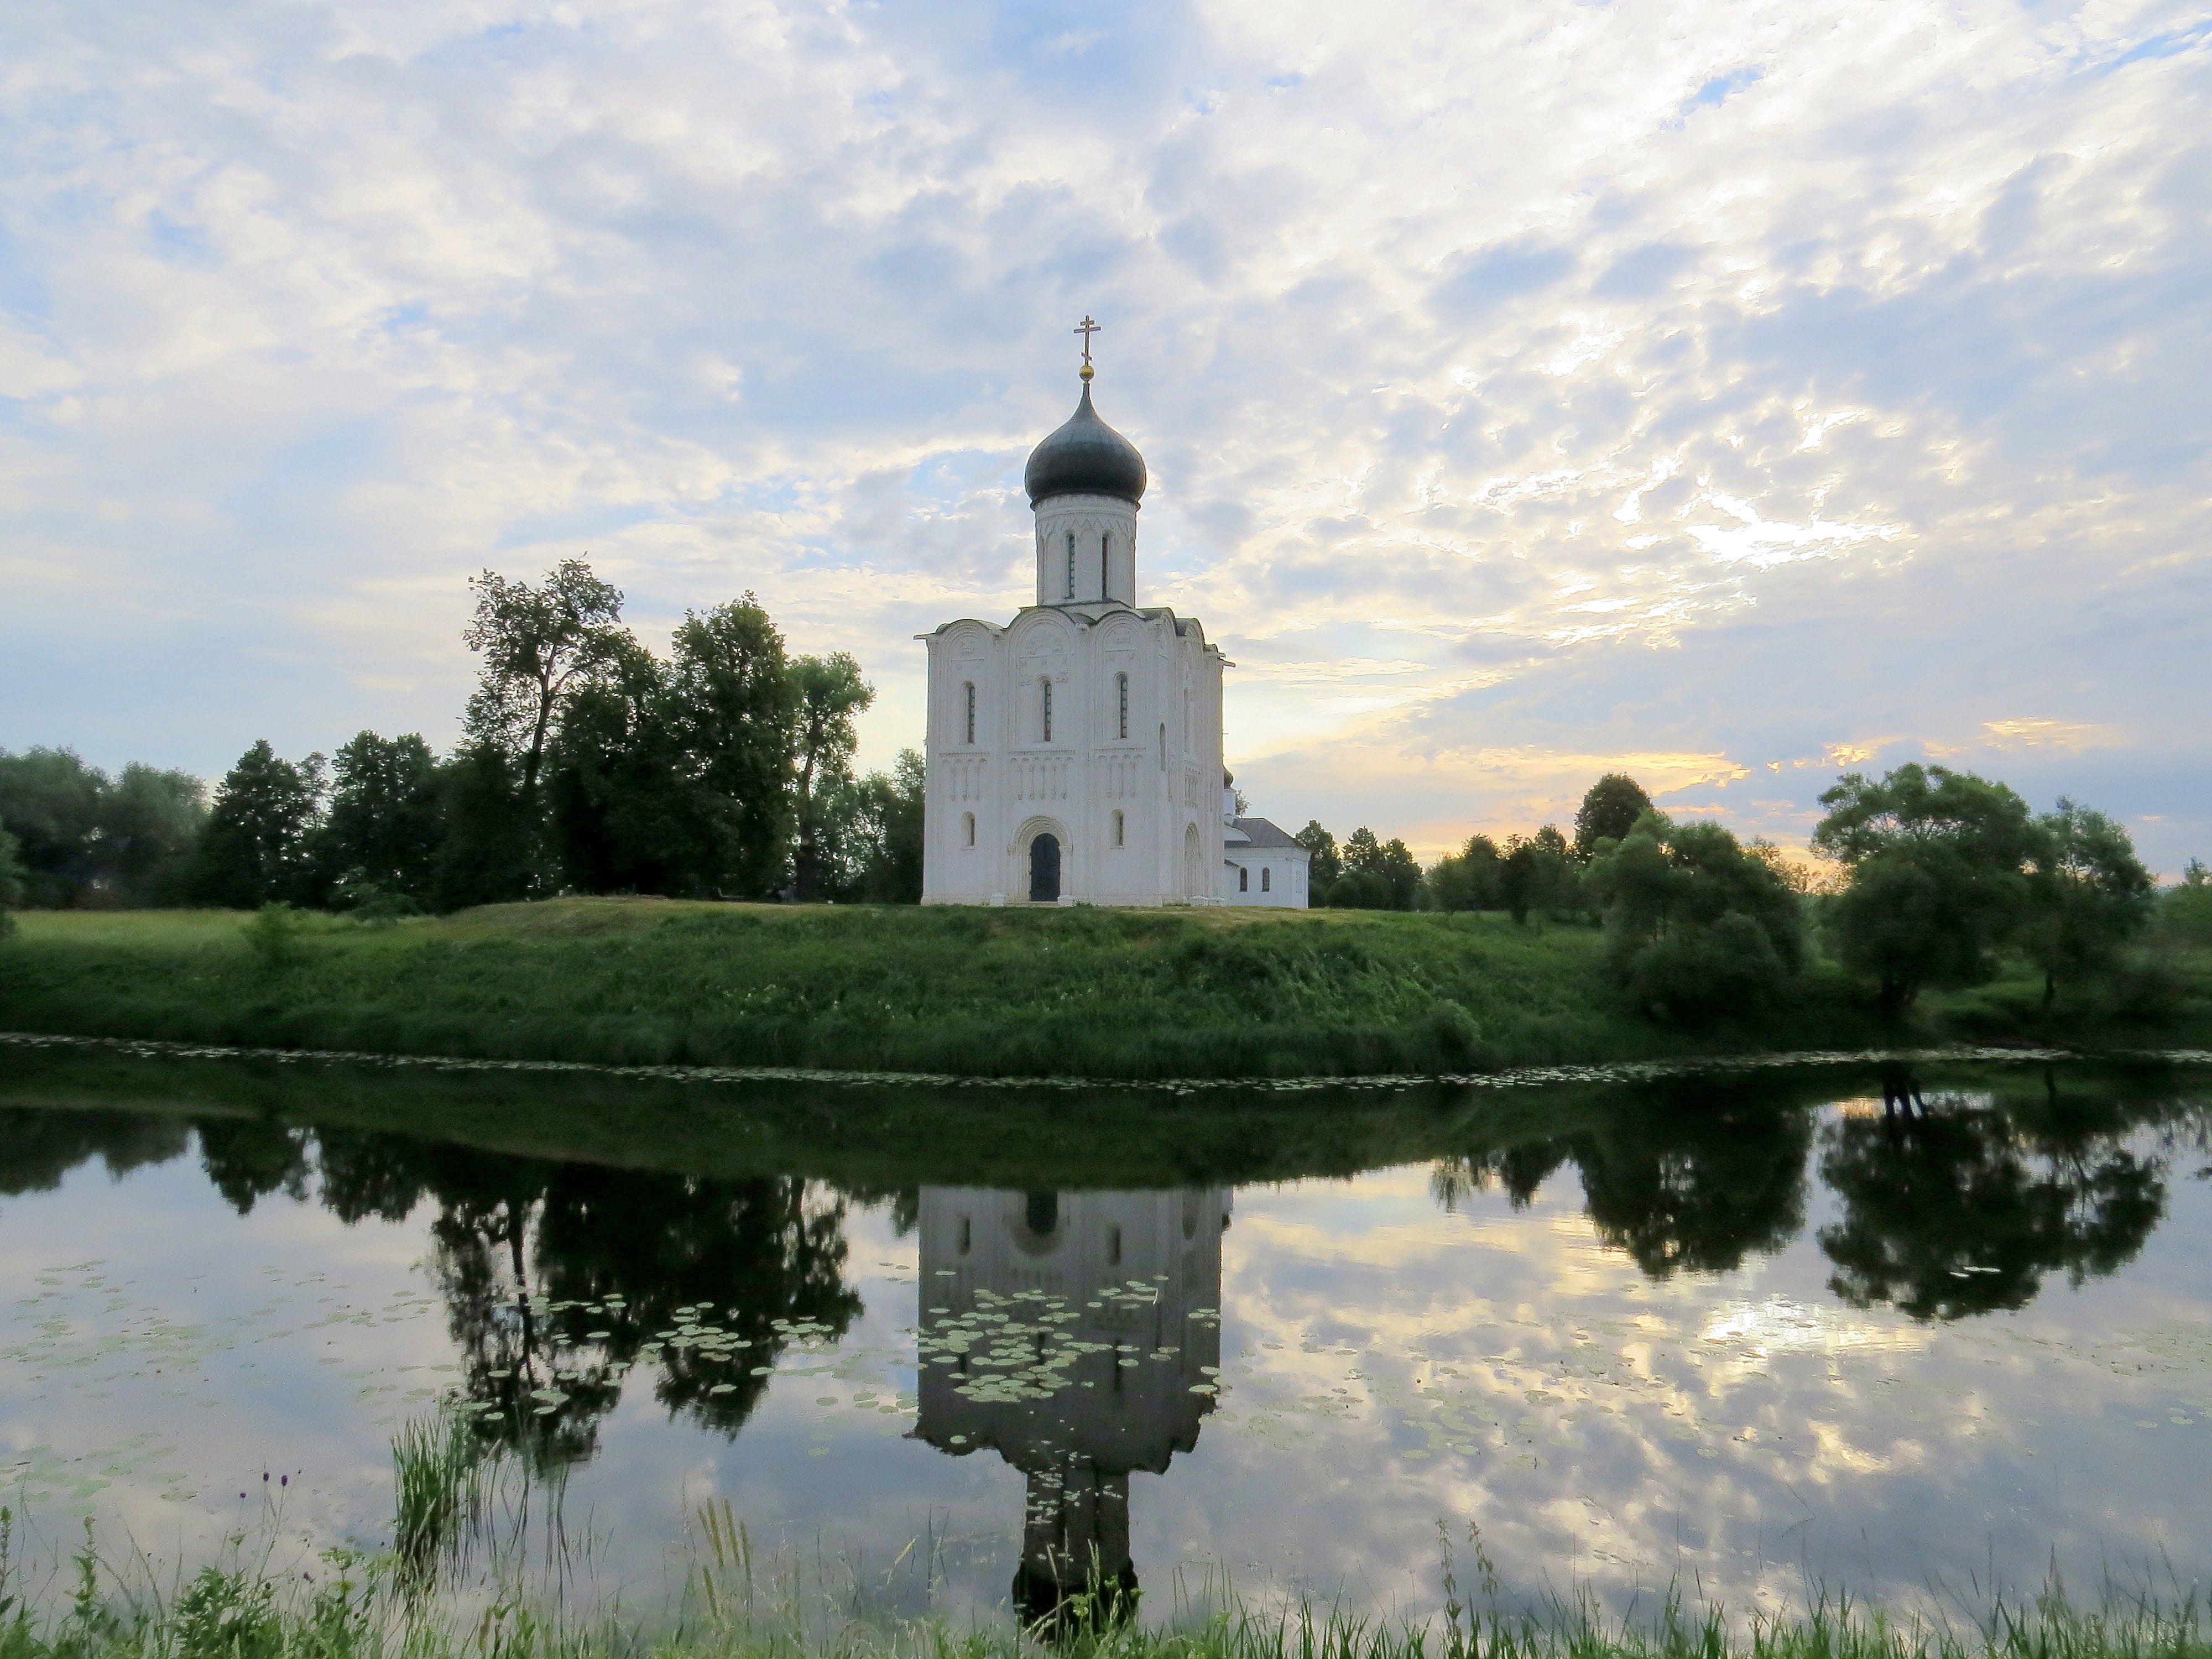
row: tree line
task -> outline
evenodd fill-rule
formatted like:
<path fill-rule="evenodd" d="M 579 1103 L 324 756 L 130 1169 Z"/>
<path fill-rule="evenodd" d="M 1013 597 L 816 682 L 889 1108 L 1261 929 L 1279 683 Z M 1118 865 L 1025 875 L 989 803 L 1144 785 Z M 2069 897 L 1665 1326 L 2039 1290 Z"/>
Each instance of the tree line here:
<path fill-rule="evenodd" d="M 422 737 L 362 732 L 332 754 L 289 760 L 256 741 L 207 799 L 198 779 L 134 764 L 114 779 L 64 750 L 0 755 L 0 905 L 291 905 L 389 916 L 574 892 L 916 902 L 921 888 L 922 758 L 905 750 L 888 773 L 856 774 L 856 720 L 875 695 L 850 654 L 794 655 L 753 594 L 685 617 L 664 658 L 646 648 L 621 622 L 622 594 L 579 560 L 563 561 L 536 585 L 487 572 L 471 582 L 477 604 L 464 639 L 481 663 L 458 746 L 442 757 Z"/>
<path fill-rule="evenodd" d="M 1292 838 L 1309 850 L 1309 898 L 1315 906 L 1342 908 L 1507 912 L 1521 922 L 1534 913 L 1565 918 L 1589 911 L 1580 878 L 1603 841 L 1625 838 L 1652 802 L 1640 786 L 1623 774 L 1602 777 L 1587 792 L 1576 818 L 1573 841 L 1548 823 L 1529 836 L 1511 836 L 1502 844 L 1486 834 L 1474 834 L 1462 849 L 1424 870 L 1401 839 L 1382 842 L 1367 827 L 1358 829 L 1341 844 L 1316 819 Z"/>
<path fill-rule="evenodd" d="M 1608 774 L 1589 788 L 1576 816 L 1571 840 L 1553 824 L 1499 844 L 1482 834 L 1424 871 L 1403 844 L 1359 829 L 1341 846 L 1316 821 L 1295 838 L 1310 849 L 1312 902 L 1340 908 L 1505 911 L 1518 924 L 1540 917 L 1602 927 L 1609 973 L 1633 1005 L 1686 1024 L 1765 1009 L 1792 989 L 1816 935 L 1888 1015 L 1903 1013 L 1925 989 L 1977 985 L 1995 976 L 2007 956 L 2026 960 L 2041 976 L 2046 1008 L 2062 989 L 2125 976 L 2124 951 L 2158 917 L 2177 939 L 2212 945 L 2212 872 L 2192 860 L 2182 884 L 2161 896 L 2123 825 L 2068 799 L 2039 816 L 2009 786 L 1942 767 L 1907 763 L 1876 779 L 1849 772 L 1820 799 L 1826 811 L 1810 843 L 1833 867 L 1822 883 L 1766 841 L 1742 842 L 1718 823 L 1674 822 L 1631 777 Z M 2155 1000 L 2156 985 L 2130 988 Z"/>
<path fill-rule="evenodd" d="M 0 925 L 9 906 L 291 905 L 343 909 L 369 919 L 573 892 L 914 902 L 921 893 L 923 759 L 906 750 L 889 772 L 857 775 L 855 721 L 874 696 L 851 655 L 795 656 L 753 594 L 684 617 L 664 658 L 644 647 L 621 622 L 622 594 L 579 560 L 563 561 L 537 584 L 482 574 L 465 641 L 481 663 L 457 747 L 441 757 L 422 736 L 362 732 L 331 755 L 288 760 L 257 741 L 207 800 L 196 778 L 137 764 L 112 777 L 64 750 L 0 751 Z M 1817 941 L 1893 1015 L 1929 988 L 1981 982 L 2009 955 L 2040 970 L 2046 1006 L 2063 987 L 2113 978 L 2155 910 L 2178 937 L 2212 945 L 2212 876 L 2195 860 L 2180 886 L 2160 896 L 2122 826 L 2069 799 L 2039 816 L 2008 786 L 1942 767 L 1907 764 L 1876 780 L 1849 772 L 1826 793 L 1812 845 L 1834 871 L 1822 892 L 1774 845 L 1659 812 L 1633 778 L 1607 774 L 1584 794 L 1569 836 L 1553 824 L 1500 842 L 1481 834 L 1425 870 L 1402 841 L 1359 828 L 1341 843 L 1316 820 L 1295 837 L 1309 849 L 1311 902 L 1339 908 L 1484 911 L 1602 927 L 1608 971 L 1632 1005 L 1684 1024 L 1757 1011 L 1790 992 Z"/>

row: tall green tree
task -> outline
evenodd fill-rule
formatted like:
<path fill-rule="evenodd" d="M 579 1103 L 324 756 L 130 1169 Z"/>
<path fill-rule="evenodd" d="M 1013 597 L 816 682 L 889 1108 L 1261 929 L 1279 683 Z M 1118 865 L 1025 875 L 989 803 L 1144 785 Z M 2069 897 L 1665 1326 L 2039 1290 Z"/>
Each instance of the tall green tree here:
<path fill-rule="evenodd" d="M 18 858 L 16 840 L 6 830 L 4 823 L 0 823 L 0 939 L 13 932 L 14 924 L 9 913 L 19 905 L 22 896 L 21 866 Z"/>
<path fill-rule="evenodd" d="M 788 862 L 793 814 L 792 761 L 798 700 L 781 636 L 751 592 L 705 612 L 689 612 L 673 636 L 672 720 L 698 785 L 702 839 L 714 848 L 711 860 L 715 885 L 746 896 L 763 895 L 781 885 Z"/>
<path fill-rule="evenodd" d="M 256 908 L 273 902 L 309 905 L 319 900 L 313 843 L 319 827 L 324 788 L 324 758 L 318 753 L 298 765 L 277 757 L 266 739 L 257 741 L 230 770 L 218 788 L 204 837 L 195 884 L 201 902 L 234 908 Z"/>
<path fill-rule="evenodd" d="M 1329 902 L 1335 908 L 1407 910 L 1413 908 L 1423 879 L 1419 866 L 1401 839 L 1382 842 L 1370 829 L 1362 825 L 1345 842 L 1342 856 L 1343 872 L 1332 887 Z"/>
<path fill-rule="evenodd" d="M 523 900 L 530 896 L 538 878 L 538 832 L 536 819 L 522 792 L 514 763 L 504 750 L 490 744 L 465 744 L 439 769 L 441 836 L 432 862 L 432 907 L 441 911 Z"/>
<path fill-rule="evenodd" d="M 338 902 L 350 905 L 400 901 L 427 906 L 434 899 L 437 862 L 444 828 L 438 763 L 427 742 L 417 733 L 388 739 L 365 730 L 338 749 L 332 757 L 330 805 L 317 851 Z"/>
<path fill-rule="evenodd" d="M 2191 859 L 2187 864 L 2182 882 L 2166 891 L 2159 901 L 2158 912 L 2161 926 L 2175 936 L 2197 944 L 2212 944 L 2212 871 L 2200 860 Z"/>
<path fill-rule="evenodd" d="M 1486 835 L 1472 836 L 1462 850 L 1439 861 L 1428 874 L 1428 884 L 1438 908 L 1447 911 L 1468 911 L 1498 908 L 1501 904 L 1502 857 L 1494 842 Z"/>
<path fill-rule="evenodd" d="M 1631 776 L 1613 772 L 1600 778 L 1587 792 L 1576 814 L 1572 850 L 1577 858 L 1586 862 L 1596 854 L 1599 842 L 1624 840 L 1653 805 L 1647 793 Z"/>
<path fill-rule="evenodd" d="M 1829 811 L 1812 836 L 1814 849 L 1845 866 L 1850 879 L 1830 915 L 1844 961 L 1874 979 L 1885 1012 L 1901 1012 L 1926 986 L 1975 982 L 1987 975 L 1993 951 L 2016 935 L 2030 902 L 2028 868 L 2039 841 L 2027 804 L 2008 787 L 1973 775 L 1915 763 L 1896 769 L 1877 781 L 1850 772 L 1820 799 Z"/>
<path fill-rule="evenodd" d="M 797 838 L 793 872 L 799 900 L 808 902 L 823 896 L 830 872 L 825 866 L 824 836 L 830 822 L 829 803 L 853 785 L 853 761 L 858 747 L 856 717 L 872 702 L 875 690 L 863 680 L 857 659 L 839 651 L 825 658 L 801 656 L 789 665 L 794 702 L 793 776 Z"/>
<path fill-rule="evenodd" d="M 2061 980 L 2073 981 L 2111 968 L 2123 947 L 2149 921 L 2154 899 L 2154 881 L 2138 858 L 2128 832 L 2103 814 L 2061 797 L 2057 811 L 2037 819 L 2039 842 L 2032 859 L 2029 915 L 2021 940 L 2028 955 L 2045 973 L 2044 1006 L 2051 1006 Z"/>
<path fill-rule="evenodd" d="M 45 908 L 92 902 L 143 906 L 183 902 L 189 867 L 205 817 L 203 787 L 190 775 L 132 763 L 115 780 L 67 749 L 35 748 L 17 756 L 0 750 L 0 818 L 14 826 L 24 868 L 25 902 Z"/>
<path fill-rule="evenodd" d="M 917 750 L 902 750 L 889 774 L 873 772 L 843 787 L 829 799 L 824 817 L 825 892 L 840 899 L 880 903 L 918 903 L 922 891 L 923 833 L 926 795 L 924 760 Z"/>
<path fill-rule="evenodd" d="M 465 720 L 470 743 L 496 749 L 509 760 L 525 801 L 535 806 L 546 749 L 567 696 L 601 668 L 625 635 L 619 626 L 622 594 L 579 559 L 562 560 L 538 586 L 487 570 L 470 581 L 477 606 L 464 641 L 483 658 L 478 688 L 469 701 Z"/>
<path fill-rule="evenodd" d="M 173 906 L 186 902 L 193 861 L 209 815 L 202 781 L 190 774 L 133 763 L 106 790 L 100 803 L 97 865 L 124 903 L 142 906 Z"/>
<path fill-rule="evenodd" d="M 17 842 L 24 875 L 24 902 L 35 908 L 70 905 L 92 885 L 97 876 L 96 849 L 106 776 L 70 750 L 35 747 L 18 755 L 0 750 L 0 821 L 7 823 Z"/>
<path fill-rule="evenodd" d="M 1517 924 L 1526 922 L 1531 912 L 1540 911 L 1555 916 L 1577 909 L 1580 903 L 1579 884 L 1566 840 L 1555 825 L 1546 824 L 1531 837 L 1510 836 L 1499 865 L 1499 900 Z"/>
<path fill-rule="evenodd" d="M 1624 839 L 1607 838 L 1588 875 L 1589 890 L 1603 911 L 1610 969 L 1636 1005 L 1686 1024 L 1700 1024 L 1728 1012 L 1753 1010 L 1767 1001 L 1797 970 L 1802 959 L 1800 899 L 1770 864 L 1717 823 L 1677 824 L 1650 809 Z"/>
<path fill-rule="evenodd" d="M 700 809 L 700 789 L 677 732 L 671 674 L 646 648 L 627 640 L 612 651 L 604 669 L 569 696 L 548 763 L 547 793 L 555 846 L 566 884 L 587 892 L 699 893 L 714 884 L 714 848 Z"/>
<path fill-rule="evenodd" d="M 1309 893 L 1319 896 L 1342 875 L 1342 863 L 1335 837 L 1316 820 L 1311 821 L 1291 838 L 1309 851 Z"/>

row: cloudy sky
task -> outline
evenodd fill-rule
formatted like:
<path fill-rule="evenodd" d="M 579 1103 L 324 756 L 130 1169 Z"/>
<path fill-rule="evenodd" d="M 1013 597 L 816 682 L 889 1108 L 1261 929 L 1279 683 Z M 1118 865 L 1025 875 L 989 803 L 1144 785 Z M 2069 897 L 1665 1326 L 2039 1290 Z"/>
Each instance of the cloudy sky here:
<path fill-rule="evenodd" d="M 1021 460 L 1073 403 L 1076 319 L 1099 317 L 1099 408 L 1147 454 L 1139 597 L 1198 615 L 1231 658 L 1229 760 L 1265 814 L 1401 835 L 1422 851 L 1567 815 L 1597 771 L 1627 767 L 1669 806 L 1801 842 L 1839 766 L 1935 757 L 2114 811 L 2165 872 L 2211 850 L 2212 7 L 1936 0 L 1468 4 L 1252 0 L 772 5 L 708 0 L 11 1 L 0 58 L 0 740 L 219 772 L 257 736 L 298 755 L 368 726 L 451 743 L 472 665 L 459 639 L 473 570 L 527 574 L 580 553 L 627 592 L 629 618 L 656 643 L 684 611 L 755 589 L 799 650 L 851 649 L 879 689 L 865 759 L 920 741 L 921 631 L 953 616 L 1008 617 L 1031 580 Z"/>

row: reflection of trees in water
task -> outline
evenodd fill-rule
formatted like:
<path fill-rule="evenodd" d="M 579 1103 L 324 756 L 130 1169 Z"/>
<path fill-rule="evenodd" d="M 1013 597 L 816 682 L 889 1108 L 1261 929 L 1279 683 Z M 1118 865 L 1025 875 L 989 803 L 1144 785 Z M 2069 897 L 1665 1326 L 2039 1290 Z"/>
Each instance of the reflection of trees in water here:
<path fill-rule="evenodd" d="M 522 1438 L 534 1455 L 551 1461 L 586 1457 L 630 1368 L 642 1358 L 657 1361 L 656 1399 L 732 1436 L 746 1420 L 768 1384 L 751 1367 L 772 1363 L 787 1339 L 777 1325 L 815 1322 L 840 1334 L 860 1310 L 860 1297 L 843 1284 L 845 1206 L 789 1177 L 721 1181 L 410 1146 L 422 1163 L 418 1191 L 439 1206 L 429 1225 L 451 1328 L 462 1353 L 467 1399 L 501 1410 L 486 1431 Z M 699 1347 L 660 1346 L 684 1321 L 678 1310 L 747 1344 L 717 1359 Z M 325 1200 L 341 1207 L 356 1148 L 326 1138 L 323 1157 Z M 365 1172 L 389 1204 L 388 1146 L 368 1146 Z M 566 1396 L 542 1417 L 533 1391 L 555 1388 Z"/>
<path fill-rule="evenodd" d="M 240 1215 L 247 1214 L 259 1199 L 279 1192 L 295 1202 L 306 1200 L 311 1170 L 311 1139 L 308 1131 L 262 1120 L 221 1118 L 201 1121 L 197 1125 L 204 1171 L 214 1188 Z"/>
<path fill-rule="evenodd" d="M 1624 1250 L 1651 1277 L 1663 1277 L 1680 1270 L 1714 1272 L 1735 1269 L 1749 1253 L 1779 1250 L 1803 1225 L 1804 1170 L 1812 1131 L 1808 1114 L 1757 1103 L 1735 1103 L 1707 1092 L 1658 1092 L 1580 1133 L 1503 1147 L 1450 1163 L 1438 1170 L 1436 1189 L 1449 1206 L 1461 1190 L 1501 1187 L 1516 1209 L 1526 1207 L 1552 1174 L 1571 1161 L 1580 1176 L 1589 1218 L 1601 1240 Z"/>
<path fill-rule="evenodd" d="M 1887 1303 L 1917 1318 L 1952 1318 L 2027 1305 L 2047 1273 L 2064 1270 L 2072 1283 L 2112 1273 L 2136 1255 L 2164 1213 L 2167 1164 L 2202 1140 L 2206 1113 L 2106 1082 L 2095 1094 L 2063 1092 L 2051 1073 L 2039 1086 L 2000 1096 L 1938 1096 L 1932 1104 L 1905 1074 L 1887 1077 L 1880 1112 L 1850 1110 L 1820 1132 L 1820 1176 L 1842 1204 L 1843 1218 L 1819 1232 L 1835 1293 L 1858 1307 Z M 1639 1097 L 1577 1133 L 1502 1147 L 1438 1165 L 1433 1185 L 1448 1208 L 1470 1192 L 1498 1186 L 1521 1209 L 1558 1169 L 1571 1162 L 1581 1176 L 1589 1220 L 1601 1239 L 1625 1250 L 1648 1275 L 1734 1270 L 1748 1254 L 1779 1250 L 1804 1226 L 1804 1172 L 1817 1119 L 1805 1106 L 1761 1102 L 1751 1088 L 1705 1084 Z M 2160 1151 L 2143 1152 L 2126 1143 L 2148 1125 L 2160 1126 Z"/>
<path fill-rule="evenodd" d="M 463 1370 L 465 1399 L 498 1415 L 478 1414 L 483 1435 L 511 1441 L 542 1464 L 579 1460 L 594 1451 L 598 1424 L 618 1402 L 629 1371 L 643 1358 L 655 1366 L 655 1397 L 669 1409 L 734 1436 L 759 1400 L 769 1379 L 750 1374 L 783 1350 L 786 1326 L 812 1322 L 842 1334 L 862 1305 L 843 1280 L 845 1205 L 794 1177 L 718 1180 L 510 1156 L 378 1133 L 297 1129 L 266 1121 L 222 1119 L 197 1125 L 209 1180 L 242 1215 L 271 1193 L 304 1201 L 312 1191 L 342 1221 L 403 1220 L 427 1200 L 434 1268 Z M 680 1322 L 678 1308 L 747 1344 L 717 1359 L 699 1348 L 660 1346 Z M 559 1389 L 557 1403 L 535 1391 Z"/>
<path fill-rule="evenodd" d="M 1830 1287 L 1856 1306 L 1887 1303 L 1918 1319 L 1947 1319 L 2026 1306 L 2047 1273 L 2063 1270 L 2072 1285 L 2112 1273 L 2135 1256 L 2164 1214 L 2166 1159 L 2140 1153 L 2122 1142 L 2149 1114 L 2111 1098 L 2063 1095 L 2052 1077 L 2043 1091 L 2008 1097 L 1939 1096 L 1931 1103 L 1905 1079 L 1888 1082 L 1881 1111 L 1847 1115 L 1824 1130 L 1820 1172 L 1844 1205 L 1844 1218 L 1821 1231 L 1819 1240 L 1835 1267 Z"/>
<path fill-rule="evenodd" d="M 1671 1114 L 1625 1118 L 1598 1134 L 1577 1139 L 1573 1155 L 1582 1175 L 1589 1214 L 1602 1240 L 1626 1250 L 1649 1276 L 1663 1277 L 1680 1269 L 1718 1273 L 1736 1268 L 1747 1254 L 1778 1252 L 1803 1227 L 1804 1171 L 1813 1127 L 1808 1114 L 1757 1109 L 1737 1112 L 1723 1108 L 1691 1120 Z"/>
<path fill-rule="evenodd" d="M 0 1197 L 55 1190 L 72 1170 L 96 1157 L 102 1160 L 111 1177 L 118 1180 L 136 1169 L 167 1162 L 183 1154 L 188 1144 L 188 1128 L 174 1121 L 124 1112 L 92 1110 L 61 1111 L 0 1107 Z"/>

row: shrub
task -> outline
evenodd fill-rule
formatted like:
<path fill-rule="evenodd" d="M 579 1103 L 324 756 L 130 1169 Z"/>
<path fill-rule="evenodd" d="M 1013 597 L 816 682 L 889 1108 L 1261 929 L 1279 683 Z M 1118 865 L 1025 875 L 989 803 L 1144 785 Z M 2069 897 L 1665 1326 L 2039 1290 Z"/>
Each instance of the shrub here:
<path fill-rule="evenodd" d="M 191 1580 L 175 1606 L 173 1617 L 173 1650 L 177 1659 L 276 1659 L 285 1646 L 283 1628 L 275 1605 L 273 1585 L 264 1579 L 249 1583 L 242 1574 L 208 1566 Z"/>
<path fill-rule="evenodd" d="M 1758 1013 L 1769 1007 L 1790 975 L 1770 935 L 1755 919 L 1741 911 L 1729 911 L 1706 926 L 1678 928 L 1634 950 L 1621 966 L 1620 977 L 1636 1006 L 1686 1025 L 1705 1025 L 1730 1013 Z"/>
<path fill-rule="evenodd" d="M 2191 944 L 2212 945 L 2212 874 L 2200 860 L 2191 860 L 2182 884 L 2166 891 L 2159 901 L 2157 915 L 2160 926 L 2171 935 Z"/>
<path fill-rule="evenodd" d="M 264 905 L 240 930 L 259 966 L 266 972 L 277 972 L 296 965 L 302 954 L 300 942 L 305 922 L 303 913 L 286 903 L 274 902 Z"/>
<path fill-rule="evenodd" d="M 1604 909 L 1609 966 L 1637 1005 L 1685 1024 L 1702 1024 L 1730 1011 L 1756 1012 L 1768 1004 L 1801 965 L 1802 947 L 1799 900 L 1770 864 L 1717 823 L 1677 825 L 1656 811 L 1645 813 L 1628 836 L 1608 848 L 1590 867 L 1589 884 Z"/>

